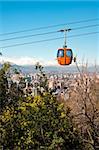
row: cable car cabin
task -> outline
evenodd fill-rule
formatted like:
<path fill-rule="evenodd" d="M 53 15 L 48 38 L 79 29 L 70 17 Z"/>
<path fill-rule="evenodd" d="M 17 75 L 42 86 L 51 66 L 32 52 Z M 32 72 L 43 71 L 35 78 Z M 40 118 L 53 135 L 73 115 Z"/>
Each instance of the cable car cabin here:
<path fill-rule="evenodd" d="M 58 48 L 57 55 L 57 60 L 60 65 L 70 65 L 72 63 L 73 55 L 72 50 L 69 48 L 60 48 L 59 50 Z"/>

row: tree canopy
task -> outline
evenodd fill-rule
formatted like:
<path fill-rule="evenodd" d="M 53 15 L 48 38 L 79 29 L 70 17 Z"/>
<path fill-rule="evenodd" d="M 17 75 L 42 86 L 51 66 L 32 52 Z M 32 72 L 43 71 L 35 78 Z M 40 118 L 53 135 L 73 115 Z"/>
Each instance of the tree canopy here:
<path fill-rule="evenodd" d="M 47 87 L 47 80 L 46 76 L 43 71 L 43 67 L 37 66 L 36 65 L 36 69 L 40 68 L 40 73 L 41 81 L 40 85 L 41 87 L 42 85 L 44 89 L 44 83 L 45 85 L 45 92 L 42 94 L 38 94 L 37 96 L 25 95 L 24 94 L 12 80 L 10 87 L 8 85 L 8 81 L 7 72 L 9 68 L 8 66 L 8 69 L 4 67 L 0 70 L 0 96 L 1 110 L 2 110 L 0 114 L 0 131 L 1 135 L 0 144 L 0 149 L 9 150 L 24 150 L 22 149 L 29 150 L 83 150 L 87 150 L 84 144 L 82 136 L 80 132 L 77 127 L 73 121 L 73 117 L 70 112 L 70 108 L 64 108 L 64 104 L 57 101 L 56 97 L 50 94 Z"/>

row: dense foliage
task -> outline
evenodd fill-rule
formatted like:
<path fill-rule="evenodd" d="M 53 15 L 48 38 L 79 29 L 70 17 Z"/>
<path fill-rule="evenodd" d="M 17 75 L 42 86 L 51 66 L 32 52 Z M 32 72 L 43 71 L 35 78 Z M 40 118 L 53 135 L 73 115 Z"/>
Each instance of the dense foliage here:
<path fill-rule="evenodd" d="M 22 91 L 22 89 L 19 89 L 16 84 L 12 82 L 10 88 L 8 85 L 8 78 L 7 73 L 8 69 L 4 69 L 6 68 L 4 66 L 0 71 L 0 103 L 1 107 L 0 120 L 0 132 L 1 136 L 0 143 L 0 149 L 9 150 L 63 150 L 85 150 L 85 148 L 82 137 L 79 131 L 73 122 L 72 119 L 69 108 L 64 109 L 64 108 L 63 104 L 58 102 L 54 96 L 53 96 L 49 93 L 47 88 L 46 88 L 44 93 L 43 94 L 39 94 L 35 97 L 27 95 L 26 97 Z M 45 75 L 42 71 L 41 67 L 36 66 L 36 69 L 41 69 L 40 71 L 42 79 L 41 82 L 43 83 L 39 85 L 42 85 L 47 84 L 47 78 L 46 80 Z M 47 87 L 46 85 L 44 86 Z"/>
<path fill-rule="evenodd" d="M 11 108 L 7 106 L 3 113 L 1 117 L 1 126 L 2 138 L 1 143 L 4 149 L 36 149 L 59 149 L 57 148 L 69 150 L 82 149 L 81 139 L 79 134 L 78 133 L 78 132 L 73 126 L 72 122 L 70 118 L 63 109 L 63 105 L 62 104 L 58 104 L 55 98 L 54 98 L 48 94 L 47 93 L 44 97 L 38 96 L 33 99 L 27 97 L 25 101 L 20 102 L 19 106 L 15 108 Z"/>

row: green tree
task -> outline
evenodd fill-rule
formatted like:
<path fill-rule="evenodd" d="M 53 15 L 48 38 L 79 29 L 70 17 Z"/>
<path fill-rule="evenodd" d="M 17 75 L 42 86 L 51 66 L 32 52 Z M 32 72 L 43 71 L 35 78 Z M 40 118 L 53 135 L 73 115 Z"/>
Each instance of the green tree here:
<path fill-rule="evenodd" d="M 9 150 L 12 149 L 26 149 L 26 150 L 30 149 L 41 150 L 39 149 L 50 150 L 56 150 L 60 149 L 65 150 L 82 150 L 84 147 L 81 137 L 79 133 L 76 128 L 75 128 L 71 118 L 69 115 L 68 110 L 64 111 L 63 104 L 59 104 L 54 97 L 47 93 L 42 97 L 43 96 L 38 96 L 33 99 L 29 97 L 27 97 L 27 101 L 25 102 L 23 101 L 14 112 L 12 108 L 8 108 L 6 112 L 2 115 L 2 123 L 4 126 L 2 129 L 4 132 L 2 143 L 4 149 L 8 148 Z"/>
<path fill-rule="evenodd" d="M 48 80 L 46 75 L 43 69 L 44 69 L 42 65 L 41 66 L 39 62 L 35 65 L 35 69 L 37 70 L 37 75 L 39 79 L 39 84 L 37 85 L 37 89 L 39 87 L 44 89 L 45 92 L 48 92 Z M 37 91 L 40 93 L 40 90 Z"/>
<path fill-rule="evenodd" d="M 45 92 L 44 95 L 40 94 L 34 97 L 30 97 L 30 96 L 25 97 L 23 92 L 20 94 L 16 84 L 12 84 L 9 90 L 9 97 L 11 101 L 10 105 L 5 105 L 5 106 L 0 116 L 0 134 L 1 132 L 0 148 L 6 150 L 24 150 L 22 149 L 29 150 L 85 150 L 85 146 L 83 145 L 83 141 L 81 136 L 78 130 L 73 122 L 72 117 L 70 114 L 70 110 L 68 108 L 64 110 L 64 106 L 63 104 L 58 102 L 56 98 L 51 95 L 45 88 Z M 46 88 L 47 82 L 46 77 L 44 81 L 44 76 L 43 76 L 40 84 L 44 83 Z M 8 89 L 7 85 L 5 88 L 5 95 L 3 100 L 5 100 L 6 94 L 6 92 Z M 42 68 L 40 71 L 40 75 L 41 77 L 43 73 Z M 5 72 L 3 72 L 2 77 L 0 80 L 5 76 Z M 4 83 L 4 78 L 2 83 L 3 85 Z M 1 91 L 3 91 L 3 88 L 1 88 Z M 7 82 L 7 78 L 6 76 L 6 80 Z"/>
<path fill-rule="evenodd" d="M 8 85 L 7 74 L 10 67 L 11 66 L 7 63 L 6 62 L 0 70 L 0 111 L 4 110 L 3 109 L 8 103 L 7 95 L 8 91 Z"/>

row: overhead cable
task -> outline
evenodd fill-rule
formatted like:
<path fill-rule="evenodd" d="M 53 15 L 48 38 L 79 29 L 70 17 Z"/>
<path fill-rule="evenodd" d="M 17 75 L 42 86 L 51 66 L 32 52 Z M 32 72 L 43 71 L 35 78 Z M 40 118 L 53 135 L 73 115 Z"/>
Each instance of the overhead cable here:
<path fill-rule="evenodd" d="M 35 28 L 28 29 L 16 31 L 11 32 L 1 33 L 0 36 L 8 35 L 22 33 L 31 31 L 38 30 L 47 29 L 56 27 L 65 25 L 76 24 L 81 23 L 94 21 L 99 20 L 99 18 L 95 18 L 91 19 L 83 20 L 77 21 L 69 22 L 61 24 L 57 24 L 48 26 L 46 26 Z"/>
<path fill-rule="evenodd" d="M 33 34 L 21 36 L 13 37 L 4 39 L 0 39 L 0 41 L 4 42 L 5 41 L 13 40 L 18 39 L 29 38 L 30 37 L 39 36 L 51 34 L 57 33 L 59 31 L 53 31 L 51 32 L 47 32 L 43 33 Z M 93 24 L 95 25 L 83 26 L 70 29 L 72 30 L 76 30 L 88 28 L 99 26 L 99 24 Z"/>
<path fill-rule="evenodd" d="M 50 41 L 57 40 L 64 38 L 65 37 L 60 37 L 58 38 L 47 39 L 36 41 L 27 42 L 23 43 L 19 43 L 11 45 L 3 46 L 0 47 L 1 49 L 5 48 L 14 47 L 18 46 L 27 45 L 38 43 Z M 74 35 L 68 36 L 68 38 L 77 37 L 89 35 L 96 34 L 98 34 L 99 32 L 89 32 L 91 33 L 86 33 Z"/>

